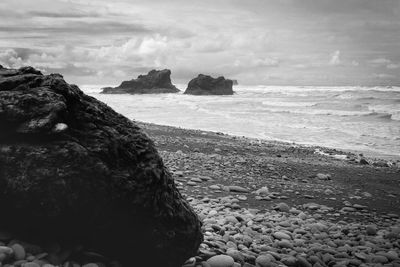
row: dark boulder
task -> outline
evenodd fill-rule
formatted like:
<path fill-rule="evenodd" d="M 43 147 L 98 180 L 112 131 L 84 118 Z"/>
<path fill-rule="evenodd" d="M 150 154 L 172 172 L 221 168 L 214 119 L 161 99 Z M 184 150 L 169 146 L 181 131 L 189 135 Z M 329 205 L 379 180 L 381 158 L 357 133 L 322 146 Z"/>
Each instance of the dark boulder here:
<path fill-rule="evenodd" d="M 232 95 L 233 93 L 232 88 L 233 84 L 232 80 L 226 79 L 223 77 L 213 78 L 207 75 L 199 74 L 198 76 L 190 81 L 184 94 L 201 95 Z"/>
<path fill-rule="evenodd" d="M 102 93 L 109 94 L 119 94 L 123 93 L 136 94 L 143 94 L 166 93 L 175 93 L 180 91 L 171 83 L 171 71 L 167 69 L 162 70 L 152 70 L 146 75 L 139 75 L 137 79 L 133 79 L 129 81 L 123 81 L 119 86 L 114 88 L 110 87 L 103 88 Z"/>
<path fill-rule="evenodd" d="M 166 169 L 153 143 L 136 124 L 119 114 L 103 103 L 83 93 L 77 86 L 68 84 L 59 74 L 44 75 L 32 68 L 23 68 L 16 70 L 2 68 L 0 72 L 0 209 L 2 213 L 0 229 L 17 232 L 21 237 L 51 239 L 70 244 L 78 243 L 122 262 L 124 266 L 179 266 L 189 257 L 195 255 L 202 240 L 201 225 L 196 214 L 178 191 L 170 174 Z"/>

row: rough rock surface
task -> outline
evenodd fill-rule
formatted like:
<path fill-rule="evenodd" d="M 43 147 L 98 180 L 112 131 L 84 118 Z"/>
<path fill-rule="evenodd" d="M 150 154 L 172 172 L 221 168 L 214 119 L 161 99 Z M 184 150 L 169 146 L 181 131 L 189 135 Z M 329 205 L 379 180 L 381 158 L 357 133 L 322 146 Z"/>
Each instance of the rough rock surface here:
<path fill-rule="evenodd" d="M 152 70 L 146 75 L 139 75 L 137 79 L 133 79 L 129 81 L 123 81 L 119 86 L 114 88 L 110 87 L 103 88 L 102 93 L 113 94 L 128 93 L 132 94 L 167 93 L 175 93 L 180 91 L 171 83 L 171 71 L 167 69 L 162 70 Z"/>
<path fill-rule="evenodd" d="M 223 77 L 214 78 L 207 75 L 199 74 L 198 76 L 190 81 L 186 90 L 184 93 L 186 94 L 199 95 L 232 95 L 233 93 L 232 88 L 233 84 L 232 80 L 226 79 Z"/>
<path fill-rule="evenodd" d="M 86 95 L 76 86 L 66 83 L 60 74 L 43 75 L 29 66 L 18 70 L 0 68 L 0 209 L 4 215 L 0 223 L 1 229 L 9 229 L 21 235 L 38 235 L 65 242 L 78 242 L 121 261 L 126 266 L 178 266 L 191 256 L 195 254 L 202 239 L 198 217 L 186 201 L 182 198 L 153 143 L 137 125 L 94 98 Z"/>

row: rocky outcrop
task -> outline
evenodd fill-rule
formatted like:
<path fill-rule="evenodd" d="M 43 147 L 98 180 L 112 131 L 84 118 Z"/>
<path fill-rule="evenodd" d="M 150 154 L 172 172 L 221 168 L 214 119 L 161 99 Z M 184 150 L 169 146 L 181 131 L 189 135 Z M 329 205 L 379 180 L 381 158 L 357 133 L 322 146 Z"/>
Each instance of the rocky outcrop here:
<path fill-rule="evenodd" d="M 16 232 L 22 236 L 36 236 L 68 243 L 78 243 L 122 262 L 124 266 L 180 266 L 186 259 L 195 254 L 202 239 L 200 228 L 201 224 L 189 204 L 183 199 L 152 142 L 137 125 L 94 98 L 86 95 L 76 86 L 66 83 L 60 74 L 43 75 L 35 69 L 28 67 L 18 70 L 0 68 L 0 209 L 3 213 L 0 228 Z"/>
<path fill-rule="evenodd" d="M 233 93 L 232 87 L 233 83 L 232 80 L 226 79 L 223 77 L 213 78 L 207 75 L 199 74 L 198 76 L 190 81 L 184 94 L 201 95 L 232 95 Z"/>
<path fill-rule="evenodd" d="M 103 88 L 102 93 L 109 94 L 119 94 L 123 93 L 136 94 L 145 94 L 168 93 L 175 93 L 180 91 L 171 83 L 170 74 L 171 76 L 171 71 L 167 69 L 162 70 L 152 70 L 146 75 L 139 75 L 137 79 L 133 79 L 129 81 L 123 81 L 119 86 L 114 88 L 110 87 Z"/>

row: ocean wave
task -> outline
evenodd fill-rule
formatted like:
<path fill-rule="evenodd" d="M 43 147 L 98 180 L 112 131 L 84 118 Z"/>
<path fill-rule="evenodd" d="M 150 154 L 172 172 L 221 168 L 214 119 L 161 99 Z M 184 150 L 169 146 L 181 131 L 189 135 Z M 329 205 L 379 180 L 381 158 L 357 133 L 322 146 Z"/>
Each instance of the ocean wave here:
<path fill-rule="evenodd" d="M 319 116 L 327 116 L 350 117 L 372 117 L 380 119 L 390 120 L 400 120 L 400 115 L 395 117 L 395 114 L 370 111 L 357 111 L 335 110 L 305 110 L 293 109 L 289 110 L 285 109 L 268 109 L 265 108 L 261 109 L 255 110 L 255 112 L 266 114 L 264 113 L 277 113 L 298 115 Z"/>
<path fill-rule="evenodd" d="M 268 101 L 261 101 L 262 105 L 268 106 L 279 107 L 312 107 L 317 105 L 320 103 L 312 102 L 290 102 Z"/>
<path fill-rule="evenodd" d="M 374 117 L 382 119 L 386 119 L 391 120 L 393 115 L 394 114 L 388 113 L 383 113 L 375 112 L 372 112 L 368 113 L 362 116 L 373 117 Z"/>

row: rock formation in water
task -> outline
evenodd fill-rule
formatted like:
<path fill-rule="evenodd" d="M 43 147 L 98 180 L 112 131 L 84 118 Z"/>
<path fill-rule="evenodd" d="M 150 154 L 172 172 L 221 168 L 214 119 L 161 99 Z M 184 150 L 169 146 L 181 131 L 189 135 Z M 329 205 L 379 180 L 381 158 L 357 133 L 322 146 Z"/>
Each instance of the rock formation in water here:
<path fill-rule="evenodd" d="M 133 79 L 129 81 L 123 81 L 119 86 L 114 88 L 110 87 L 103 88 L 102 93 L 109 94 L 119 94 L 123 93 L 136 94 L 146 94 L 169 93 L 175 93 L 180 91 L 171 83 L 171 77 L 170 79 L 171 72 L 168 68 L 163 70 L 152 70 L 146 75 L 139 75 L 137 79 Z"/>
<path fill-rule="evenodd" d="M 124 266 L 179 266 L 189 257 L 195 255 L 202 238 L 198 217 L 176 188 L 174 182 L 150 139 L 134 123 L 94 98 L 86 95 L 76 86 L 66 83 L 60 74 L 44 75 L 29 66 L 18 70 L 0 68 L 0 209 L 3 215 L 0 228 L 17 232 L 21 236 L 37 236 L 68 243 L 77 242 L 122 262 Z"/>
<path fill-rule="evenodd" d="M 226 79 L 223 77 L 213 78 L 207 75 L 199 74 L 198 76 L 190 81 L 184 94 L 201 95 L 232 95 L 233 93 L 232 88 L 233 84 L 232 80 Z"/>

